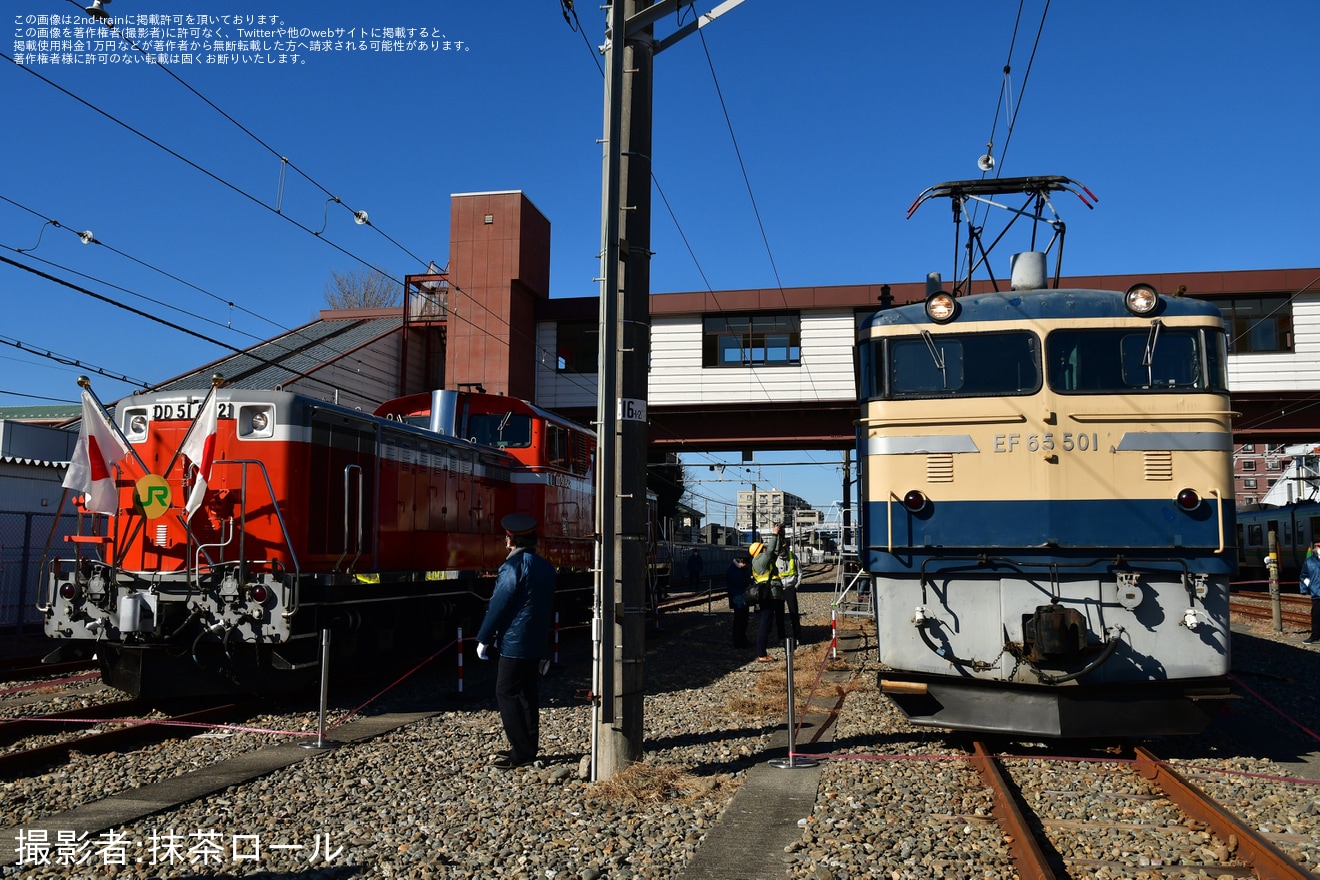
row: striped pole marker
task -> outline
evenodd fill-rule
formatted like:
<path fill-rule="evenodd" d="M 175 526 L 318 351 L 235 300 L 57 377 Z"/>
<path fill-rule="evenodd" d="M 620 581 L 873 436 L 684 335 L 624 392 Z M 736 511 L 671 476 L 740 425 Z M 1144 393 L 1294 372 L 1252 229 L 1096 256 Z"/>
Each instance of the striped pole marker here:
<path fill-rule="evenodd" d="M 832 607 L 831 614 L 831 628 L 832 632 L 831 647 L 831 660 L 838 660 L 837 641 L 837 609 Z"/>
<path fill-rule="evenodd" d="M 560 628 L 560 616 L 557 611 L 554 616 L 553 649 L 553 656 L 555 665 L 559 664 Z"/>
<path fill-rule="evenodd" d="M 457 627 L 457 689 L 458 693 L 463 693 L 464 677 L 464 648 L 463 631 L 461 627 Z"/>

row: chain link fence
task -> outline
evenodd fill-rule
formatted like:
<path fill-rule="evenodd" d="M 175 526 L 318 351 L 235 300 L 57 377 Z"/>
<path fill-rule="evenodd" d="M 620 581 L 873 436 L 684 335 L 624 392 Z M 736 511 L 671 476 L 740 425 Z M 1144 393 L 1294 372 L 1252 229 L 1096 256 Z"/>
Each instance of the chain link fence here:
<path fill-rule="evenodd" d="M 42 616 L 35 608 L 42 594 L 41 562 L 49 544 L 49 555 L 70 555 L 71 546 L 63 540 L 66 535 L 77 534 L 77 516 L 74 512 L 61 515 L 51 513 L 0 511 L 0 632 L 41 632 Z"/>

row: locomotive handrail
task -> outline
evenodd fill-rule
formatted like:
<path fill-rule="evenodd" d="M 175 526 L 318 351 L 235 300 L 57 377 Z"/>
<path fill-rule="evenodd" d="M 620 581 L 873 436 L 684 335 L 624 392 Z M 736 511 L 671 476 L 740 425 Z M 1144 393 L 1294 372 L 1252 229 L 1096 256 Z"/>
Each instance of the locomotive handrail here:
<path fill-rule="evenodd" d="M 893 539 L 893 508 L 894 502 L 902 503 L 891 490 L 889 493 L 889 502 L 886 506 L 887 514 L 887 545 L 886 552 L 893 553 L 894 546 Z"/>
<path fill-rule="evenodd" d="M 856 420 L 853 424 L 865 426 L 886 425 L 956 424 L 1010 422 L 1023 423 L 1027 422 L 1027 416 L 1019 413 L 1015 414 L 970 415 L 957 415 L 945 417 L 881 418 L 864 418 Z"/>
<path fill-rule="evenodd" d="M 338 571 L 341 564 L 349 551 L 349 503 L 350 473 L 355 469 L 358 473 L 358 494 L 357 551 L 349 568 L 354 568 L 362 553 L 363 539 L 364 508 L 363 489 L 363 472 L 360 465 L 349 463 L 344 470 L 344 551 L 335 563 L 334 570 Z"/>
<path fill-rule="evenodd" d="M 201 558 L 205 556 L 209 572 L 214 570 L 218 566 L 206 552 L 206 548 L 214 548 L 221 551 L 233 541 L 234 535 L 232 517 L 222 524 L 222 533 L 220 542 L 209 544 L 203 544 L 199 541 L 197 545 L 197 552 L 195 558 L 194 568 L 198 582 L 200 588 L 201 566 Z M 226 537 L 223 533 L 223 528 L 227 528 L 230 532 Z M 224 560 L 222 551 L 220 562 L 223 566 Z"/>
<path fill-rule="evenodd" d="M 1219 545 L 1215 552 L 1218 555 L 1223 554 L 1226 548 L 1225 539 L 1224 500 L 1219 489 L 1209 489 L 1209 494 L 1216 499 L 1217 511 L 1218 535 Z"/>
<path fill-rule="evenodd" d="M 300 582 L 300 564 L 265 465 L 260 460 L 244 459 L 217 459 L 212 466 L 233 464 L 244 465 L 244 479 L 247 465 L 255 465 L 260 469 L 268 492 L 272 509 L 277 519 L 290 558 L 293 563 L 294 578 L 292 587 L 285 583 L 281 584 L 285 591 L 285 609 L 281 615 L 286 619 L 291 618 L 298 609 L 298 586 Z M 246 496 L 243 501 L 246 505 Z"/>

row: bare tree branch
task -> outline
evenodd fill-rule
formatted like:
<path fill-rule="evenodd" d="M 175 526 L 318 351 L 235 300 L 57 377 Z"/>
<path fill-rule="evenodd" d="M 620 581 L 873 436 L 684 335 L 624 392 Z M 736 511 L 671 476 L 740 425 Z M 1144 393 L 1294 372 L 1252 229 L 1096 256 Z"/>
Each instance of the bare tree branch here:
<path fill-rule="evenodd" d="M 332 278 L 325 284 L 324 299 L 330 309 L 386 308 L 396 306 L 401 302 L 401 284 L 380 270 L 372 269 L 343 273 L 332 270 Z"/>

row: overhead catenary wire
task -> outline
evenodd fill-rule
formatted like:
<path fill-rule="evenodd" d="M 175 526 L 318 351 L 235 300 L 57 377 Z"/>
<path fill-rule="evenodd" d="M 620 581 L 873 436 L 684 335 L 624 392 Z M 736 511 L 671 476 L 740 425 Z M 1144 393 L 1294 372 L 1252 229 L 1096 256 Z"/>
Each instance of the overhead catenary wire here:
<path fill-rule="evenodd" d="M 215 173 L 203 167 L 104 110 L 27 67 L 22 68 L 28 72 L 102 116 L 127 130 L 242 196 L 291 223 L 299 229 L 312 235 L 371 270 L 386 274 L 366 260 L 320 234 Z M 465 321 L 486 335 L 496 338 L 490 330 L 480 326 L 454 309 L 450 314 L 454 319 Z M 536 344 L 535 338 L 529 338 L 530 342 L 546 357 L 550 354 Z M 450 290 L 466 293 L 462 288 L 451 282 Z M 12 58 L 0 50 L 0 57 L 13 62 Z M 431 263 L 409 254 L 429 267 Z M 144 317 L 156 318 L 146 312 L 138 312 Z M 508 322 L 497 316 L 493 317 L 508 326 Z M 330 200 L 338 202 L 338 198 L 331 195 Z"/>
<path fill-rule="evenodd" d="M 262 338 L 246 331 L 239 330 L 226 323 L 199 314 L 102 279 L 61 264 L 0 244 L 0 249 L 22 254 L 26 258 L 75 275 L 81 278 L 97 283 L 160 307 L 182 314 L 208 324 L 231 331 L 259 342 Z"/>
<path fill-rule="evenodd" d="M 1040 17 L 1035 38 L 1015 104 L 1012 97 L 1011 84 L 1012 62 L 1023 17 L 1025 0 L 1019 0 L 1017 11 L 1006 57 L 1002 69 L 1002 76 L 990 133 L 986 143 L 987 155 L 993 158 L 1001 109 L 1006 109 L 1006 133 L 998 158 L 990 169 L 983 169 L 983 176 L 992 173 L 997 180 L 1002 174 L 1018 116 L 1024 100 L 1027 82 L 1032 70 L 1049 10 L 1050 0 L 1046 1 Z M 975 226 L 979 223 L 982 210 L 989 212 L 989 206 L 977 202 L 972 205 L 969 223 Z M 968 252 L 957 257 L 958 275 L 962 274 L 974 259 L 969 246 Z M 965 255 L 968 262 L 965 266 L 962 261 Z"/>
<path fill-rule="evenodd" d="M 38 346 L 16 339 L 0 335 L 0 343 L 32 355 L 48 359 L 65 366 L 74 367 L 84 371 L 94 372 L 99 375 L 139 387 L 148 387 L 149 383 L 92 364 L 82 359 L 60 354 L 42 346 Z"/>
<path fill-rule="evenodd" d="M 276 321 L 242 306 L 217 294 L 106 243 L 94 235 L 87 239 L 88 232 L 78 232 L 74 228 L 55 219 L 44 215 L 31 207 L 0 194 L 0 199 L 42 220 L 49 225 L 67 230 L 84 240 L 84 243 L 96 245 L 130 261 L 201 293 L 210 298 L 227 306 L 285 331 L 291 329 Z M 36 249 L 35 248 L 17 249 L 20 253 L 28 253 Z"/>
<path fill-rule="evenodd" d="M 93 111 L 170 155 L 237 194 L 272 213 L 306 233 L 318 239 L 367 268 L 380 272 L 381 270 L 362 257 L 317 232 L 285 213 L 268 204 L 261 199 L 192 160 L 108 112 L 26 66 L 14 65 L 22 69 Z M 14 64 L 12 57 L 0 50 L 0 57 Z M 419 261 L 423 265 L 430 265 L 425 261 Z"/>
<path fill-rule="evenodd" d="M 259 356 L 249 350 L 245 350 L 213 338 L 155 315 L 118 302 L 113 299 L 71 282 L 4 256 L 0 254 L 0 263 L 7 264 L 79 293 L 203 341 L 223 348 L 233 353 L 242 354 L 268 366 L 287 371 L 296 377 L 323 385 L 333 390 L 338 390 L 338 386 L 312 375 L 304 373 L 286 365 Z"/>
<path fill-rule="evenodd" d="M 422 265 L 428 264 L 367 219 L 365 212 L 354 209 L 261 138 L 175 73 L 157 57 L 152 56 L 133 41 L 117 31 L 107 18 L 102 25 L 115 33 L 115 38 L 126 44 L 149 61 L 151 66 L 160 69 L 278 159 L 281 164 L 281 175 L 285 167 L 293 170 L 336 203 L 343 204 L 359 224 L 368 226 L 404 253 Z M 76 7 L 82 8 L 79 0 L 65 0 Z"/>
<path fill-rule="evenodd" d="M 744 181 L 781 298 L 787 307 L 787 299 L 775 263 L 767 232 L 761 219 L 750 177 L 742 158 L 730 113 L 719 85 L 719 80 L 704 36 L 698 29 L 717 97 L 721 106 L 737 160 L 741 168 Z M 657 174 L 652 170 L 650 178 L 708 292 L 712 294 L 712 300 L 717 311 L 727 311 L 711 284 L 672 204 L 664 192 Z M 580 26 L 575 26 L 576 14 L 572 12 L 572 0 L 561 0 L 561 6 L 570 28 L 580 31 Z M 751 376 L 763 390 L 769 392 L 762 377 L 753 369 Z M 684 454 L 705 456 L 709 461 L 723 465 L 703 450 Z M 676 9 L 678 24 L 682 24 L 683 5 Z M 593 51 L 593 60 L 603 78 L 604 72 Z M 650 426 L 653 432 L 659 429 L 654 423 Z M 681 439 L 671 433 L 672 439 Z M 569 21 L 570 12 L 575 17 Z"/>

